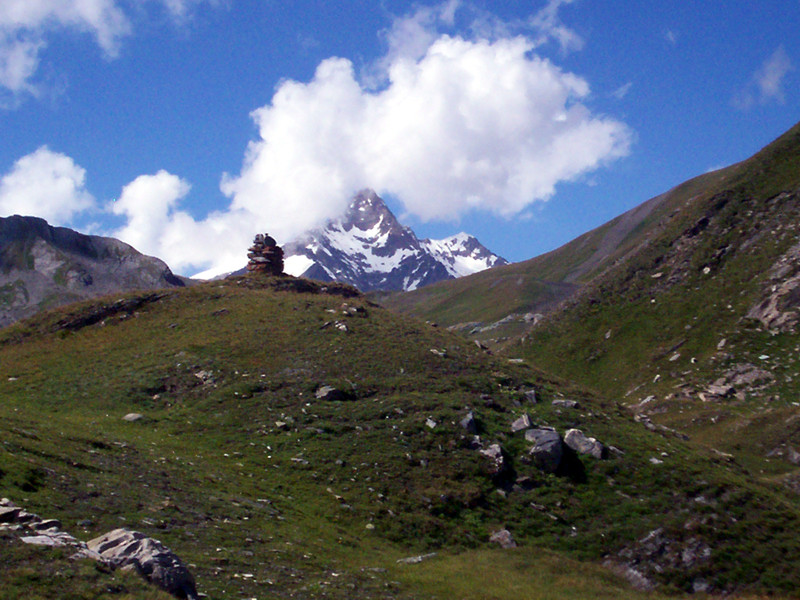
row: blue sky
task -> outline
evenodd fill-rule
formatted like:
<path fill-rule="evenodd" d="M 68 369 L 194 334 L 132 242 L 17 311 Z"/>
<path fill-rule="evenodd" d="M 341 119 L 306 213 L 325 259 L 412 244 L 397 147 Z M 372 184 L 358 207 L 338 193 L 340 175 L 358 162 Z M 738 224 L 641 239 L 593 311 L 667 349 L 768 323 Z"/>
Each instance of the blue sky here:
<path fill-rule="evenodd" d="M 800 0 L 681 2 L 570 0 L 442 2 L 215 0 L 4 0 L 0 5 L 0 215 L 27 214 L 45 217 L 52 224 L 121 238 L 143 252 L 161 257 L 182 274 L 239 267 L 253 234 L 267 230 L 282 242 L 342 211 L 354 191 L 373 186 L 421 237 L 442 237 L 465 230 L 511 261 L 523 260 L 554 248 L 694 175 L 745 159 L 800 120 Z"/>

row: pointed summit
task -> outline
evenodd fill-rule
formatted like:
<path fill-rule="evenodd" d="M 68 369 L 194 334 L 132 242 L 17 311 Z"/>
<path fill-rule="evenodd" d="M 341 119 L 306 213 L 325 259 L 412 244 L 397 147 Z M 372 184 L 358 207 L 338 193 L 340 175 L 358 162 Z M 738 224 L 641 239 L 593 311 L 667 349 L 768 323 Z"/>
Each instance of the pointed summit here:
<path fill-rule="evenodd" d="M 442 280 L 456 278 L 508 262 L 483 247 L 474 237 L 463 233 L 441 240 L 419 240 L 411 229 L 400 224 L 382 199 L 373 190 L 363 190 L 357 194 L 343 216 L 330 222 L 323 228 L 312 230 L 294 242 L 285 245 L 285 271 L 293 275 L 328 281 L 341 281 L 354 285 L 363 291 L 382 290 L 410 290 Z"/>

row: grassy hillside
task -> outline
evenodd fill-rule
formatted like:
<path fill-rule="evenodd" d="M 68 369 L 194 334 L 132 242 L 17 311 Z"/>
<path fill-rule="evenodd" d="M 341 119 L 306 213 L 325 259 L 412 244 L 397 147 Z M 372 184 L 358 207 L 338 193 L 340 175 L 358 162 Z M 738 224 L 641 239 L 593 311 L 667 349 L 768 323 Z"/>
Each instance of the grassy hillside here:
<path fill-rule="evenodd" d="M 43 314 L 0 332 L 0 493 L 41 516 L 61 519 L 64 529 L 85 540 L 124 525 L 161 539 L 191 565 L 200 589 L 212 598 L 554 598 L 639 597 L 617 573 L 636 571 L 667 593 L 695 590 L 795 593 L 800 584 L 797 500 L 785 488 L 708 449 L 698 450 L 670 431 L 635 422 L 624 408 L 507 359 L 492 357 L 457 335 L 386 311 L 343 288 L 295 280 L 242 278 L 181 289 L 92 301 Z M 12 532 L 0 532 L 3 598 L 140 597 L 135 579 L 98 580 L 97 568 L 20 544 Z M 536 425 L 551 425 L 561 433 L 574 426 L 616 448 L 605 461 L 573 454 L 559 474 L 543 474 L 528 457 L 529 444 L 509 427 L 524 411 Z M 501 443 L 510 468 L 498 475 L 459 423 L 470 409 L 476 414 L 482 444 Z M 504 550 L 488 541 L 491 532 L 509 529 L 519 547 Z M 398 564 L 398 559 L 436 552 L 421 564 Z M 322 385 L 340 390 L 336 398 L 317 398 Z M 576 408 L 554 405 L 552 400 L 579 400 Z M 529 390 L 537 390 L 538 404 L 525 399 Z M 144 417 L 131 423 L 122 417 L 137 412 Z"/>
<path fill-rule="evenodd" d="M 528 358 L 531 362 L 628 404 L 636 411 L 653 415 L 653 419 L 688 433 L 695 442 L 723 449 L 768 478 L 797 490 L 800 473 L 791 459 L 800 442 L 798 399 L 800 378 L 797 361 L 800 342 L 797 335 L 800 201 L 800 126 L 795 127 L 754 157 L 727 170 L 725 179 L 714 184 L 696 179 L 676 189 L 686 198 L 679 210 L 650 229 L 649 240 L 626 261 L 608 270 L 520 343 L 514 343 L 508 351 Z"/>
<path fill-rule="evenodd" d="M 414 315 L 468 334 L 474 338 L 493 343 L 522 335 L 529 329 L 536 313 L 546 314 L 558 307 L 559 303 L 573 296 L 589 282 L 630 257 L 650 241 L 659 225 L 679 213 L 687 202 L 709 187 L 722 184 L 734 175 L 736 167 L 706 174 L 650 200 L 553 251 L 526 261 L 484 271 L 471 276 L 439 283 L 409 292 L 376 295 L 376 300 L 394 311 Z"/>

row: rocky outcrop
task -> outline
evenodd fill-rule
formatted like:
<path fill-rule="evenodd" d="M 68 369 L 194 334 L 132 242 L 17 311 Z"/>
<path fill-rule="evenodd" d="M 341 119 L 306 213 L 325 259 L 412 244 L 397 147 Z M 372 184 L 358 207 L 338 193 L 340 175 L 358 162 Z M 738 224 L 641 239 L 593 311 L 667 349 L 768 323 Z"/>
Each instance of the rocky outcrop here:
<path fill-rule="evenodd" d="M 85 543 L 77 539 L 69 533 L 62 531 L 60 522 L 54 519 L 44 519 L 19 507 L 7 498 L 1 498 L 0 503 L 0 531 L 9 531 L 17 533 L 21 542 L 32 545 L 59 548 L 65 548 L 73 552 L 71 556 L 74 559 L 87 558 L 95 560 L 101 560 L 99 555 L 89 549 Z"/>
<path fill-rule="evenodd" d="M 705 392 L 700 394 L 700 398 L 705 401 L 729 398 L 734 396 L 743 401 L 747 396 L 761 391 L 774 382 L 775 377 L 771 372 L 749 363 L 738 363 L 728 368 L 722 376 L 706 387 Z"/>
<path fill-rule="evenodd" d="M 87 542 L 80 541 L 70 534 L 62 530 L 62 524 L 56 519 L 44 519 L 19 507 L 9 499 L 3 497 L 0 501 L 0 531 L 10 531 L 16 533 L 21 543 L 57 548 L 66 548 L 72 551 L 71 559 L 92 559 L 111 568 L 134 569 L 148 581 L 182 600 L 198 600 L 199 596 L 192 575 L 178 557 L 160 542 L 141 533 L 124 529 L 117 529 Z"/>
<path fill-rule="evenodd" d="M 158 541 L 141 533 L 121 528 L 89 541 L 87 545 L 89 549 L 95 552 L 108 564 L 114 568 L 134 569 L 148 581 L 180 599 L 195 600 L 199 598 L 193 577 L 181 560 L 171 551 Z"/>
<path fill-rule="evenodd" d="M 16 215 L 0 219 L 0 328 L 34 314 L 39 310 L 108 294 L 136 290 L 148 290 L 169 287 L 184 286 L 187 280 L 176 277 L 164 262 L 156 258 L 143 255 L 129 245 L 113 238 L 84 235 L 67 228 L 50 226 L 44 219 Z"/>
<path fill-rule="evenodd" d="M 792 247 L 774 263 L 768 274 L 768 287 L 762 300 L 752 307 L 747 313 L 747 317 L 759 321 L 767 330 L 783 332 L 793 332 L 800 321 L 800 243 Z"/>
<path fill-rule="evenodd" d="M 679 570 L 685 573 L 693 570 L 710 559 L 712 554 L 712 548 L 700 538 L 676 532 L 668 533 L 664 528 L 656 528 L 633 544 L 618 552 L 616 558 L 610 558 L 604 563 L 626 578 L 636 588 L 642 590 L 651 590 L 656 587 L 655 581 L 660 573 L 669 570 Z M 713 591 L 711 584 L 699 575 L 691 581 L 691 590 L 696 593 L 705 593 Z"/>

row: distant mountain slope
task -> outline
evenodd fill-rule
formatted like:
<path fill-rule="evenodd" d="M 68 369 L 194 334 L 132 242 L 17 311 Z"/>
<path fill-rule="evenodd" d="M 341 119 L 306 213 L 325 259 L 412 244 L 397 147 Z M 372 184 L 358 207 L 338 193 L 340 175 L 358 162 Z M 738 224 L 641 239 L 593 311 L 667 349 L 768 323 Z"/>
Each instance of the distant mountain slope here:
<path fill-rule="evenodd" d="M 710 359 L 730 352 L 729 339 L 722 347 L 726 352 L 720 354 L 716 346 L 725 337 L 744 335 L 746 329 L 773 331 L 772 345 L 784 336 L 792 338 L 800 317 L 800 152 L 800 124 L 753 157 L 727 169 L 692 180 L 672 190 L 661 207 L 670 209 L 638 231 L 639 242 L 625 259 L 612 263 L 532 333 L 536 342 L 528 348 L 538 359 L 550 362 L 533 348 L 547 335 L 552 349 L 555 331 L 571 332 L 558 343 L 570 358 L 562 363 L 564 367 L 580 356 L 595 356 L 589 363 L 573 368 L 584 380 L 596 378 L 590 374 L 610 367 L 606 360 L 613 362 L 616 371 L 625 366 L 635 373 L 653 352 L 670 354 L 672 345 L 683 358 L 691 353 L 698 365 L 703 355 Z M 600 329 L 616 342 L 594 339 Z M 618 374 L 617 392 L 630 380 Z M 671 367 L 677 370 L 683 361 L 676 358 Z"/>
<path fill-rule="evenodd" d="M 463 276 L 507 263 L 504 259 L 490 252 L 473 237 L 463 233 L 441 240 L 418 239 L 411 229 L 400 224 L 380 197 L 370 190 L 358 194 L 343 217 L 333 221 L 323 228 L 311 231 L 300 239 L 284 246 L 286 273 L 326 281 L 340 281 L 354 285 L 363 291 L 380 290 L 412 290 L 440 281 Z"/>
<path fill-rule="evenodd" d="M 652 199 L 555 250 L 529 260 L 500 267 L 453 281 L 447 281 L 406 293 L 381 294 L 380 302 L 389 308 L 460 329 L 484 339 L 512 336 L 524 331 L 540 314 L 550 312 L 562 301 L 572 296 L 585 284 L 610 266 L 623 260 L 648 240 L 653 226 L 675 210 L 683 201 L 684 189 L 677 188 Z M 701 185 L 725 178 L 723 171 L 700 177 Z"/>
<path fill-rule="evenodd" d="M 142 289 L 183 286 L 184 282 L 173 274 L 161 260 L 143 255 L 127 244 L 112 238 L 84 235 L 66 228 L 49 226 L 44 219 L 16 215 L 0 219 L 0 328 L 40 310 L 110 293 Z"/>

